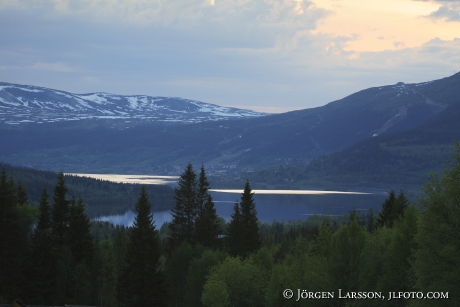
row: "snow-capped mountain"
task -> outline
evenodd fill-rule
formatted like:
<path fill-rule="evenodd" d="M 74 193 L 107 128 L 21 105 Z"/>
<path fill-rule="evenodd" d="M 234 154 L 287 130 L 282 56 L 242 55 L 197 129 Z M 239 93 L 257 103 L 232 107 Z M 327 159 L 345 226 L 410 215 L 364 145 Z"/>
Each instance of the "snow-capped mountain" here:
<path fill-rule="evenodd" d="M 55 122 L 88 119 L 119 119 L 128 121 L 133 120 L 140 120 L 170 122 L 193 122 L 214 121 L 232 118 L 259 117 L 267 114 L 247 110 L 225 107 L 187 99 L 168 97 L 155 97 L 143 95 L 120 95 L 104 93 L 75 94 L 63 91 L 41 87 L 0 82 L 0 118 L 2 123 L 13 125 L 24 123 L 38 123 Z"/>

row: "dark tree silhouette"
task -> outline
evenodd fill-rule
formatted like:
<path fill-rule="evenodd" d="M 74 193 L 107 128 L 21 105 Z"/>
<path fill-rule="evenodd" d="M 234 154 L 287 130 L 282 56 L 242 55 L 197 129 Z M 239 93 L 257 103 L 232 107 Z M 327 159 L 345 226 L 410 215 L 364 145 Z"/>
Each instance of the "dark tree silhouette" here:
<path fill-rule="evenodd" d="M 129 241 L 126 253 L 125 262 L 119 281 L 119 299 L 122 305 L 129 307 L 146 306 L 161 306 L 165 305 L 165 290 L 163 287 L 163 275 L 159 268 L 159 261 L 161 253 L 158 232 L 155 227 L 153 221 L 153 216 L 151 212 L 151 207 L 146 194 L 145 188 L 142 188 L 140 197 L 136 206 L 137 215 L 133 226 L 130 232 Z"/>
<path fill-rule="evenodd" d="M 239 204 L 235 204 L 234 211 L 229 227 L 229 231 L 227 240 L 229 248 L 231 254 L 242 256 L 246 256 L 260 247 L 261 243 L 256 209 L 252 191 L 249 182 L 246 182 L 244 190 Z"/>

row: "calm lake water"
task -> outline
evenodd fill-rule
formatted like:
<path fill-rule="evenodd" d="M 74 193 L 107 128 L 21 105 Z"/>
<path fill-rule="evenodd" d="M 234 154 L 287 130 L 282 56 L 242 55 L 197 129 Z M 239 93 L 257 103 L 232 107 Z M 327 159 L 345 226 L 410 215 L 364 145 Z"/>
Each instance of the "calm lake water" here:
<path fill-rule="evenodd" d="M 366 193 L 355 191 L 329 191 L 307 190 L 253 190 L 259 220 L 270 223 L 274 221 L 285 221 L 306 220 L 309 216 L 316 215 L 336 216 L 348 214 L 351 210 L 360 211 L 367 211 L 371 209 L 379 211 L 387 195 L 386 193 Z M 99 174 L 71 174 L 73 175 L 82 176 L 117 182 L 143 184 L 174 184 L 179 177 L 173 176 Z M 214 189 L 210 191 L 215 203 L 217 214 L 227 220 L 231 218 L 234 204 L 240 200 L 242 190 Z M 129 211 L 123 214 L 99 217 L 98 220 L 107 221 L 119 225 L 131 226 L 135 217 L 135 212 Z M 159 211 L 154 213 L 155 225 L 159 227 L 172 219 L 170 211 Z"/>

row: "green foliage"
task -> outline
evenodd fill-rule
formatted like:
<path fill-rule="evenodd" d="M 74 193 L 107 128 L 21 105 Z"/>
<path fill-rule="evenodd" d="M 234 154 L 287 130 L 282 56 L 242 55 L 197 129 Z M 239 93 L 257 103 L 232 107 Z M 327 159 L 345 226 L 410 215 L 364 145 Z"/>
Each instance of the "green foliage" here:
<path fill-rule="evenodd" d="M 218 236 L 221 231 L 220 222 L 216 212 L 213 200 L 209 192 L 209 188 L 210 186 L 203 166 L 202 165 L 199 178 L 197 196 L 197 201 L 199 210 L 197 218 L 195 222 L 195 239 L 197 243 L 208 247 L 215 248 L 219 247 L 219 241 Z"/>
<path fill-rule="evenodd" d="M 404 215 L 404 210 L 408 207 L 409 203 L 406 197 L 402 191 L 397 197 L 394 191 L 390 191 L 388 198 L 385 201 L 383 205 L 376 224 L 380 227 L 385 226 L 391 227 L 395 222 L 399 218 Z"/>
<path fill-rule="evenodd" d="M 206 284 L 204 290 L 202 294 L 202 300 L 203 306 L 222 307 L 229 307 L 233 306 L 230 301 L 230 294 L 228 293 L 228 289 L 227 285 L 224 281 L 217 279 L 209 279 Z"/>
<path fill-rule="evenodd" d="M 261 246 L 261 240 L 259 232 L 259 228 L 256 209 L 252 191 L 249 182 L 246 182 L 244 190 L 239 204 L 235 204 L 233 216 L 229 226 L 227 242 L 231 254 L 245 257 L 257 249 Z"/>
<path fill-rule="evenodd" d="M 158 233 L 153 224 L 153 217 L 151 211 L 151 207 L 145 189 L 142 189 L 140 197 L 136 206 L 137 215 L 133 226 L 130 231 L 129 242 L 127 248 L 124 265 L 118 282 L 119 288 L 119 299 L 123 306 L 131 307 L 138 306 L 163 306 L 165 302 L 164 278 L 159 266 L 159 262 L 161 254 Z"/>
<path fill-rule="evenodd" d="M 257 266 L 253 264 L 248 260 L 242 260 L 239 258 L 229 257 L 216 267 L 210 275 L 203 289 L 202 300 L 204 306 L 255 306 L 265 306 L 264 301 L 264 290 L 267 282 L 261 269 Z M 217 293 L 224 296 L 221 298 L 215 294 Z"/>
<path fill-rule="evenodd" d="M 449 291 L 450 295 L 449 300 L 441 300 L 436 302 L 437 306 L 455 306 L 460 305 L 460 296 L 458 292 L 460 285 L 460 187 L 460 145 L 457 145 L 457 149 L 454 164 L 444 175 L 441 179 L 435 177 L 430 184 L 427 185 L 425 190 L 426 196 L 422 201 L 422 203 L 426 209 L 421 215 L 417 237 L 418 248 L 416 252 L 415 271 L 417 279 L 417 288 L 423 291 Z M 427 304 L 430 302 L 419 302 L 420 305 Z"/>
<path fill-rule="evenodd" d="M 241 216 L 240 207 L 237 202 L 234 206 L 234 212 L 231 218 L 231 220 L 228 226 L 226 241 L 227 246 L 229 251 L 232 255 L 236 255 L 242 250 L 240 238 L 242 237 L 242 228 L 240 227 L 241 223 Z"/>
<path fill-rule="evenodd" d="M 54 203 L 52 209 L 52 234 L 55 241 L 57 247 L 62 247 L 68 242 L 66 237 L 68 230 L 69 226 L 70 208 L 70 203 L 67 199 L 67 192 L 68 190 L 64 180 L 64 176 L 61 172 L 58 176 L 58 182 L 54 190 L 54 197 L 53 195 Z"/>
<path fill-rule="evenodd" d="M 188 164 L 186 169 L 179 179 L 178 183 L 178 187 L 175 194 L 176 204 L 173 210 L 172 209 L 173 220 L 170 225 L 171 232 L 170 243 L 172 247 L 177 246 L 184 242 L 192 242 L 194 231 L 195 222 L 199 212 L 199 208 L 197 202 L 197 188 L 196 175 L 191 164 Z"/>
<path fill-rule="evenodd" d="M 198 257 L 193 258 L 188 267 L 186 278 L 186 285 L 184 295 L 185 301 L 187 305 L 191 307 L 196 306 L 202 306 L 201 299 L 201 295 L 203 291 L 204 284 L 206 283 L 207 278 L 210 273 L 212 268 L 222 262 L 227 256 L 224 252 L 211 249 L 207 249 Z"/>
<path fill-rule="evenodd" d="M 196 240 L 198 244 L 209 247 L 214 248 L 218 248 L 220 244 L 218 237 L 219 233 L 221 233 L 221 227 L 220 222 L 217 215 L 214 203 L 210 195 L 204 205 L 204 207 L 201 211 L 196 221 L 195 230 Z"/>
<path fill-rule="evenodd" d="M 3 170 L 0 175 L 0 296 L 3 296 L 9 300 L 13 299 L 17 296 L 23 294 L 23 285 L 25 277 L 23 273 L 25 268 L 25 262 L 28 245 L 28 233 L 31 225 L 27 221 L 22 213 L 25 211 L 20 209 L 23 205 L 18 205 L 17 200 L 16 187 L 14 182 Z"/>
<path fill-rule="evenodd" d="M 282 294 L 285 289 L 307 289 L 310 291 L 330 291 L 334 288 L 329 278 L 327 262 L 325 258 L 313 255 L 305 254 L 291 255 L 281 264 L 274 265 L 266 292 L 266 306 L 299 306 L 300 302 L 296 302 L 297 294 L 290 300 L 285 299 Z M 331 306 L 330 300 L 315 300 L 312 306 Z"/>
<path fill-rule="evenodd" d="M 98 303 L 101 307 L 119 307 L 117 296 L 117 278 L 119 273 L 117 269 L 121 268 L 117 264 L 115 257 L 117 255 L 113 240 L 102 240 L 97 246 L 98 279 L 98 292 L 99 296 Z"/>
<path fill-rule="evenodd" d="M 169 291 L 169 306 L 184 306 L 185 302 L 184 293 L 186 292 L 188 272 L 190 264 L 194 259 L 200 257 L 203 251 L 203 247 L 198 245 L 193 245 L 188 242 L 184 242 L 173 250 L 170 254 L 167 260 L 165 274 L 167 282 L 167 286 Z M 182 295 L 178 295 L 179 292 Z"/>
<path fill-rule="evenodd" d="M 382 271 L 376 289 L 387 293 L 396 289 L 407 292 L 415 290 L 415 278 L 413 268 L 413 264 L 415 253 L 417 246 L 415 238 L 417 231 L 417 213 L 415 207 L 408 207 L 405 211 L 404 217 L 396 221 L 391 232 L 391 240 L 384 251 L 382 266 Z M 400 306 L 397 301 L 393 301 L 387 306 Z"/>
<path fill-rule="evenodd" d="M 354 219 L 348 224 L 342 227 L 332 235 L 331 246 L 328 259 L 330 267 L 331 276 L 330 277 L 336 289 L 343 289 L 347 291 L 356 291 L 358 288 L 358 279 L 361 268 L 361 254 L 364 249 L 368 234 L 363 226 L 359 224 L 358 220 Z"/>
<path fill-rule="evenodd" d="M 391 274 L 391 272 L 385 272 L 386 252 L 388 247 L 392 242 L 394 230 L 393 228 L 382 227 L 378 229 L 369 236 L 367 238 L 361 256 L 361 267 L 358 278 L 359 289 L 370 289 L 374 291 L 378 291 L 381 284 L 382 276 L 385 274 Z M 366 304 L 362 305 L 366 307 Z"/>
<path fill-rule="evenodd" d="M 176 205 L 172 211 L 173 219 L 169 226 L 170 230 L 170 237 L 169 244 L 172 249 L 185 242 L 201 244 L 201 245 L 216 248 L 219 244 L 218 236 L 221 231 L 219 221 L 211 195 L 209 193 L 209 184 L 204 167 L 201 167 L 199 178 L 197 182 L 195 173 L 191 164 L 188 164 L 184 172 L 181 176 L 179 180 L 175 195 Z"/>
<path fill-rule="evenodd" d="M 460 223 L 460 147 L 456 162 L 441 179 L 435 178 L 426 188 L 426 195 L 420 208 L 408 205 L 403 194 L 390 194 L 379 217 L 379 227 L 374 228 L 372 218 L 355 212 L 346 218 L 327 218 L 313 217 L 307 221 L 258 225 L 253 195 L 248 183 L 229 225 L 227 241 L 232 256 L 218 250 L 219 245 L 208 244 L 204 246 L 196 243 L 205 238 L 199 231 L 200 219 L 206 217 L 207 210 L 215 215 L 212 199 L 206 196 L 209 186 L 203 169 L 194 191 L 198 210 L 192 225 L 195 234 L 165 254 L 162 250 L 158 232 L 155 227 L 146 190 L 142 188 L 136 207 L 137 216 L 133 227 L 128 230 L 105 223 L 91 223 L 86 213 L 83 201 L 68 200 L 65 179 L 59 175 L 51 207 L 46 190 L 42 192 L 38 213 L 25 202 L 16 183 L 3 172 L 0 177 L 0 297 L 8 302 L 19 296 L 31 304 L 53 305 L 78 304 L 119 307 L 130 306 L 307 306 L 460 306 L 457 290 L 460 286 Z M 285 299 L 282 294 L 285 289 L 305 289 L 316 292 L 328 291 L 380 291 L 386 295 L 390 291 L 434 291 L 449 292 L 449 300 L 304 300 L 300 302 Z M 62 229 L 63 233 L 57 235 L 57 229 Z"/>
<path fill-rule="evenodd" d="M 30 254 L 28 258 L 29 265 L 27 269 L 27 274 L 29 277 L 27 283 L 27 289 L 29 300 L 39 304 L 44 304 L 52 301 L 54 293 L 54 287 L 56 271 L 55 263 L 57 256 L 54 250 L 51 219 L 51 207 L 49 203 L 48 194 L 44 189 L 39 206 L 39 216 L 37 224 L 32 235 L 31 242 Z"/>
<path fill-rule="evenodd" d="M 69 244 L 73 257 L 74 261 L 78 264 L 83 262 L 87 264 L 92 263 L 92 259 L 94 252 L 94 246 L 93 237 L 90 231 L 90 221 L 88 217 L 85 213 L 85 206 L 82 200 L 76 202 L 72 201 L 70 206 L 69 227 L 69 231 L 68 236 L 69 240 Z"/>

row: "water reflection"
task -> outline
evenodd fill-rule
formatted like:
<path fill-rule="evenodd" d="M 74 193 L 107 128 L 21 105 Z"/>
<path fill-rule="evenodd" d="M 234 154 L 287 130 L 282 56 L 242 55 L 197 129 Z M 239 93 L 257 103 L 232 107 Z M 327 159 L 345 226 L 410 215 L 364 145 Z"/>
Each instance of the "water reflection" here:
<path fill-rule="evenodd" d="M 351 211 L 366 212 L 371 209 L 378 212 L 387 195 L 384 193 L 357 193 L 341 192 L 339 193 L 313 193 L 273 194 L 255 193 L 254 197 L 259 220 L 263 222 L 271 223 L 276 220 L 281 222 L 305 220 L 314 215 L 331 216 L 339 216 L 348 214 Z M 215 203 L 216 210 L 218 215 L 228 221 L 233 213 L 233 207 L 235 203 L 239 202 L 241 194 L 239 190 L 231 193 L 213 190 L 211 193 Z M 131 226 L 134 221 L 135 215 L 134 211 L 129 211 L 124 214 L 100 217 L 96 220 L 107 221 L 117 225 Z M 170 211 L 159 211 L 153 213 L 156 227 L 159 228 L 166 222 L 170 222 L 172 218 Z"/>

